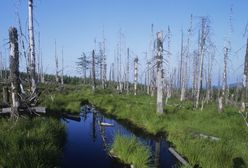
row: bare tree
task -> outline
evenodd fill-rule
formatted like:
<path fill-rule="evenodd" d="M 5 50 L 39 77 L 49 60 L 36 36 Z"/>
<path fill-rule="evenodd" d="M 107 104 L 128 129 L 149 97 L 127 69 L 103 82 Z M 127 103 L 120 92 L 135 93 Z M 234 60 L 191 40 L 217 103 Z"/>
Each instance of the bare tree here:
<path fill-rule="evenodd" d="M 93 49 L 92 54 L 92 90 L 95 91 L 96 85 L 96 81 L 95 66 L 95 52 Z"/>
<path fill-rule="evenodd" d="M 163 33 L 161 32 L 157 32 L 157 49 L 156 53 L 157 69 L 157 75 L 156 79 L 157 85 L 157 106 L 156 110 L 158 114 L 163 114 L 163 82 L 162 77 L 163 61 Z"/>
<path fill-rule="evenodd" d="M 127 48 L 127 62 L 126 67 L 127 65 L 126 70 L 126 90 L 128 94 L 129 92 L 129 70 L 130 72 L 129 67 L 130 53 L 129 48 Z"/>
<path fill-rule="evenodd" d="M 57 84 L 59 81 L 59 69 L 58 65 L 59 67 L 58 63 L 58 59 L 57 50 L 56 39 L 55 42 L 55 66 L 56 70 L 55 68 L 56 73 L 55 71 L 55 78 Z"/>
<path fill-rule="evenodd" d="M 200 39 L 199 46 L 200 44 L 199 53 L 199 69 L 197 82 L 196 95 L 196 102 L 195 107 L 198 108 L 199 104 L 201 90 L 202 90 L 203 72 L 204 59 L 206 47 L 206 40 L 208 36 L 209 32 L 208 19 L 207 17 L 202 17 L 201 20 L 201 26 Z"/>
<path fill-rule="evenodd" d="M 137 82 L 138 78 L 138 58 L 137 56 L 134 60 L 134 95 L 137 95 L 137 84 L 138 80 Z"/>
<path fill-rule="evenodd" d="M 181 52 L 180 67 L 180 86 L 181 90 L 180 101 L 181 101 L 185 100 L 186 80 L 187 71 L 186 60 L 185 56 L 184 51 L 183 31 L 182 30 L 181 39 Z"/>
<path fill-rule="evenodd" d="M 28 0 L 28 22 L 29 40 L 29 69 L 31 80 L 31 89 L 32 93 L 35 93 L 36 91 L 37 86 L 36 85 L 35 66 L 35 62 L 36 64 L 35 57 L 35 45 L 34 34 L 33 17 L 33 0 Z"/>
<path fill-rule="evenodd" d="M 245 58 L 244 68 L 243 81 L 243 90 L 242 94 L 241 107 L 239 111 L 239 112 L 244 120 L 246 124 L 247 128 L 248 126 L 248 112 L 246 110 L 246 106 L 247 106 L 245 102 L 247 102 L 248 90 L 248 37 L 247 39 L 246 51 Z"/>
<path fill-rule="evenodd" d="M 63 47 L 62 49 L 62 54 L 61 52 L 62 56 L 62 61 L 61 59 L 62 63 L 60 64 L 62 64 L 61 73 L 61 84 L 64 85 L 64 58 Z"/>

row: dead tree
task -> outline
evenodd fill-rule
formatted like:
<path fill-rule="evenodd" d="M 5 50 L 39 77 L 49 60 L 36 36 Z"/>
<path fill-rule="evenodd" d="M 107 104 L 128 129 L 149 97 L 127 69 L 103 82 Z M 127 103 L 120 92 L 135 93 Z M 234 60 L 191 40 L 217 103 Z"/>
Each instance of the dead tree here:
<path fill-rule="evenodd" d="M 224 48 L 224 68 L 223 72 L 222 85 L 222 92 L 220 97 L 219 98 L 218 104 L 219 108 L 218 106 L 218 111 L 221 112 L 223 111 L 223 106 L 224 108 L 223 102 L 223 100 L 226 105 L 227 103 L 228 96 L 227 81 L 227 62 L 229 49 L 226 45 Z"/>
<path fill-rule="evenodd" d="M 77 59 L 80 61 L 76 62 L 76 64 L 80 74 L 82 74 L 83 78 L 84 84 L 86 84 L 87 72 L 87 71 L 90 67 L 89 68 L 90 63 L 89 58 L 87 58 L 85 53 L 83 51 L 83 54 L 81 55 L 82 56 Z"/>
<path fill-rule="evenodd" d="M 102 87 L 104 88 L 106 87 L 107 75 L 107 70 L 106 55 L 106 40 L 104 34 L 104 30 L 103 32 L 103 37 L 102 52 L 103 50 L 102 55 L 103 53 L 102 58 Z"/>
<path fill-rule="evenodd" d="M 168 100 L 168 98 L 171 98 L 172 90 L 172 81 L 170 79 L 170 60 L 172 55 L 171 50 L 171 31 L 169 25 L 168 27 L 168 34 L 167 39 L 168 37 L 167 41 L 168 39 L 167 44 L 168 42 L 167 47 L 167 51 L 168 49 L 167 56 L 167 70 L 168 74 L 167 87 L 166 86 L 167 91 L 166 98 L 166 103 Z"/>
<path fill-rule="evenodd" d="M 207 87 L 206 96 L 206 100 L 207 102 L 210 101 L 210 100 L 212 96 L 212 79 L 213 63 L 215 55 L 215 48 L 213 48 L 213 50 L 208 56 L 208 63 L 207 74 L 207 78 L 206 89 Z M 213 47 L 215 47 L 214 45 Z"/>
<path fill-rule="evenodd" d="M 55 78 L 57 84 L 59 81 L 59 76 L 58 63 L 57 49 L 56 43 L 56 39 L 55 42 L 55 69 L 56 67 Z"/>
<path fill-rule="evenodd" d="M 245 102 L 247 101 L 248 91 L 248 37 L 247 40 L 246 50 L 245 59 L 244 67 L 243 78 L 243 89 L 242 96 L 241 105 L 242 103 L 241 108 L 242 106 L 241 110 L 242 108 L 241 112 L 244 112 L 246 110 L 246 106 Z"/>
<path fill-rule="evenodd" d="M 147 93 L 149 96 L 150 92 L 150 74 L 151 76 L 150 70 L 151 62 L 149 61 L 147 61 Z"/>
<path fill-rule="evenodd" d="M 0 50 L 0 80 L 4 79 L 3 78 L 3 65 L 2 52 Z"/>
<path fill-rule="evenodd" d="M 19 57 L 18 42 L 18 38 L 17 29 L 13 27 L 10 27 L 9 32 L 10 50 L 10 71 L 11 89 L 11 96 L 12 102 L 11 109 L 12 107 L 11 114 L 11 118 L 17 118 L 19 114 L 20 101 L 20 97 L 19 96 L 21 92 L 20 86 L 19 69 Z"/>
<path fill-rule="evenodd" d="M 36 61 L 35 60 L 35 45 L 34 34 L 33 17 L 33 0 L 29 0 L 28 3 L 28 23 L 29 40 L 29 71 L 31 79 L 31 89 L 32 93 L 35 93 L 36 91 L 37 85 L 36 87 L 36 82 L 35 65 Z"/>
<path fill-rule="evenodd" d="M 96 81 L 95 66 L 95 52 L 93 49 L 92 54 L 92 90 L 95 91 L 96 85 Z"/>
<path fill-rule="evenodd" d="M 183 34 L 183 30 L 182 32 L 181 39 L 181 53 L 180 68 L 180 84 L 181 90 L 180 101 L 184 101 L 185 99 L 185 91 L 186 87 L 185 89 L 186 85 L 185 87 L 186 82 L 187 68 L 185 63 L 186 63 L 184 52 Z"/>
<path fill-rule="evenodd" d="M 62 50 L 62 54 L 61 52 L 62 56 L 62 61 L 61 65 L 62 63 L 61 76 L 61 85 L 64 85 L 64 58 L 63 53 L 64 55 L 63 51 L 63 47 Z"/>
<path fill-rule="evenodd" d="M 248 90 L 248 37 L 247 40 L 246 52 L 245 57 L 244 69 L 243 80 L 243 87 L 241 107 L 239 111 L 239 112 L 244 120 L 247 127 L 248 127 L 248 112 L 246 110 L 246 103 L 244 102 L 247 102 Z"/>
<path fill-rule="evenodd" d="M 197 75 L 198 77 L 197 81 L 196 96 L 196 102 L 195 107 L 198 108 L 199 104 L 200 96 L 202 89 L 203 73 L 204 57 L 205 55 L 206 41 L 208 34 L 208 27 L 207 18 L 205 17 L 203 17 L 201 21 L 201 27 L 200 38 L 199 59 L 199 71 Z"/>
<path fill-rule="evenodd" d="M 157 89 L 157 106 L 156 110 L 158 114 L 163 114 L 163 88 L 162 77 L 163 61 L 163 33 L 161 32 L 157 32 L 157 48 L 156 53 L 157 75 L 156 79 Z"/>
<path fill-rule="evenodd" d="M 155 68 L 152 68 L 151 66 L 150 71 L 150 93 L 152 97 L 155 95 L 156 87 L 156 75 L 155 77 L 156 72 Z M 150 55 L 152 59 L 156 60 L 155 56 L 156 57 L 157 56 L 153 53 L 155 53 L 155 47 L 154 43 L 155 45 L 154 40 L 155 42 L 154 36 L 154 32 L 153 30 L 154 26 L 155 25 L 151 24 L 151 32 L 150 47 Z"/>
<path fill-rule="evenodd" d="M 127 48 L 127 61 L 126 74 L 126 90 L 128 95 L 129 91 L 129 66 L 130 54 L 129 56 L 130 52 L 129 54 L 129 48 Z"/>
<path fill-rule="evenodd" d="M 41 77 L 41 75 L 40 68 L 41 70 L 40 65 L 40 60 L 41 54 L 40 39 L 40 33 L 39 31 L 38 38 L 38 46 L 37 61 L 37 81 L 39 84 Z"/>
<path fill-rule="evenodd" d="M 138 74 L 138 58 L 137 56 L 134 60 L 134 95 L 137 95 L 137 88 Z"/>

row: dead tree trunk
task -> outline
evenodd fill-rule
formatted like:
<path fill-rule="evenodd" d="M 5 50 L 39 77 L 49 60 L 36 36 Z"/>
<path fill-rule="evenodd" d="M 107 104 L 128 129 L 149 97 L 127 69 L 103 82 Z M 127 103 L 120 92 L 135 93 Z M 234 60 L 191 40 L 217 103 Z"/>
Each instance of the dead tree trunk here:
<path fill-rule="evenodd" d="M 28 14 L 29 18 L 28 21 L 29 29 L 28 27 L 29 35 L 29 68 L 31 80 L 31 89 L 32 93 L 35 93 L 36 91 L 36 84 L 35 67 L 35 44 L 34 35 L 33 18 L 33 0 L 29 0 L 28 3 Z"/>
<path fill-rule="evenodd" d="M 95 52 L 93 49 L 92 54 L 92 90 L 95 91 L 96 85 L 96 81 L 95 66 Z"/>
<path fill-rule="evenodd" d="M 163 89 L 162 76 L 163 54 L 162 56 L 163 50 L 163 34 L 162 32 L 158 32 L 157 35 L 157 50 L 156 54 L 157 54 L 156 58 L 157 62 L 157 75 L 156 79 L 157 85 L 157 106 L 156 110 L 158 114 L 163 114 Z"/>
<path fill-rule="evenodd" d="M 219 99 L 218 110 L 220 112 L 224 111 L 223 110 L 224 104 L 223 106 L 223 101 L 224 101 L 226 105 L 227 103 L 227 65 L 228 53 L 228 49 L 226 46 L 224 49 L 224 65 L 223 76 L 222 80 L 223 78 L 222 82 L 223 80 L 222 85 L 222 91 L 221 95 Z"/>
<path fill-rule="evenodd" d="M 129 92 L 129 61 L 130 57 L 129 52 L 129 48 L 127 48 L 127 66 L 126 79 L 126 87 L 127 95 Z"/>
<path fill-rule="evenodd" d="M 0 80 L 3 80 L 3 65 L 2 52 L 0 50 Z"/>
<path fill-rule="evenodd" d="M 59 74 L 58 65 L 58 58 L 57 53 L 56 40 L 55 41 L 55 65 L 56 69 L 55 76 L 56 83 L 60 82 L 59 81 L 59 75 L 58 72 Z"/>
<path fill-rule="evenodd" d="M 137 56 L 134 60 L 134 95 L 137 95 L 137 87 L 138 73 L 138 59 Z"/>
<path fill-rule="evenodd" d="M 182 31 L 181 44 L 181 53 L 180 68 L 180 84 L 181 90 L 180 101 L 184 101 L 185 99 L 185 86 L 186 74 L 187 68 L 185 64 L 186 62 L 184 54 L 183 36 L 183 32 Z"/>
<path fill-rule="evenodd" d="M 62 63 L 61 76 L 61 85 L 64 85 L 64 77 L 63 79 L 64 75 L 64 60 L 63 51 L 63 47 L 62 50 Z"/>
<path fill-rule="evenodd" d="M 247 101 L 248 91 L 248 37 L 247 39 L 246 53 L 245 56 L 244 70 L 243 79 L 243 88 L 241 104 L 242 104 L 241 107 L 242 107 L 240 111 L 243 112 L 245 111 L 246 106 L 245 102 Z"/>
<path fill-rule="evenodd" d="M 150 63 L 151 65 L 150 61 L 147 61 L 147 93 L 149 96 L 150 92 Z"/>
<path fill-rule="evenodd" d="M 203 72 L 204 59 L 205 53 L 205 45 L 208 33 L 207 18 L 204 18 L 203 16 L 201 26 L 202 26 L 201 29 L 200 46 L 200 50 L 199 55 L 200 53 L 200 58 L 198 59 L 200 59 L 199 63 L 200 65 L 198 74 L 196 95 L 196 104 L 195 106 L 197 109 L 199 105 L 199 101 L 202 88 Z"/>
<path fill-rule="evenodd" d="M 11 118 L 17 118 L 19 114 L 18 113 L 20 102 L 19 95 L 21 91 L 20 87 L 19 68 L 19 57 L 18 42 L 18 38 L 17 29 L 13 27 L 10 27 L 9 31 L 10 49 L 10 70 L 11 88 L 11 94 L 12 102 L 11 109 L 12 107 L 11 114 Z"/>

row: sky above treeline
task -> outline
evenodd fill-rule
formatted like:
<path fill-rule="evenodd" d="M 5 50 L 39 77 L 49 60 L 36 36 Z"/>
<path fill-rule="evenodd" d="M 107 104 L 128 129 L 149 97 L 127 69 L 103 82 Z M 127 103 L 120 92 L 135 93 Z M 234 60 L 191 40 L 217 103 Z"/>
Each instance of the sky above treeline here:
<path fill-rule="evenodd" d="M 35 34 L 36 46 L 38 46 L 38 35 L 40 32 L 40 44 L 43 58 L 44 70 L 47 73 L 55 73 L 54 42 L 57 41 L 57 53 L 61 57 L 61 51 L 63 47 L 64 55 L 65 73 L 72 75 L 79 75 L 76 70 L 76 66 L 77 58 L 81 56 L 82 52 L 88 54 L 103 40 L 103 31 L 106 42 L 106 49 L 108 68 L 114 60 L 114 56 L 117 44 L 120 38 L 120 29 L 122 33 L 123 55 L 125 55 L 125 48 L 129 46 L 132 56 L 137 55 L 140 60 L 140 71 L 141 75 L 145 69 L 145 52 L 149 53 L 149 49 L 151 38 L 151 24 L 154 24 L 154 34 L 159 31 L 164 31 L 166 33 L 169 25 L 171 32 L 171 52 L 170 65 L 171 69 L 178 66 L 178 61 L 180 53 L 181 31 L 183 30 L 186 36 L 190 23 L 190 16 L 192 13 L 193 19 L 193 23 L 192 50 L 197 48 L 197 36 L 200 25 L 200 18 L 203 16 L 208 16 L 210 20 L 211 34 L 211 38 L 217 48 L 213 72 L 216 84 L 218 73 L 222 71 L 225 39 L 229 38 L 231 42 L 232 50 L 228 63 L 229 69 L 228 79 L 230 84 L 242 78 L 242 71 L 245 52 L 245 46 L 247 34 L 243 36 L 248 19 L 247 10 L 248 0 L 34 0 Z M 13 26 L 18 27 L 17 17 L 17 13 L 19 14 L 23 31 L 27 34 L 27 15 L 28 11 L 27 4 L 27 0 L 1 0 L 0 5 L 0 51 L 5 59 L 4 61 L 7 65 L 8 47 L 8 27 Z M 23 57 L 21 60 L 21 70 L 25 71 L 25 62 Z M 145 80 L 143 74 L 142 80 Z M 165 47 L 167 45 L 165 40 Z"/>

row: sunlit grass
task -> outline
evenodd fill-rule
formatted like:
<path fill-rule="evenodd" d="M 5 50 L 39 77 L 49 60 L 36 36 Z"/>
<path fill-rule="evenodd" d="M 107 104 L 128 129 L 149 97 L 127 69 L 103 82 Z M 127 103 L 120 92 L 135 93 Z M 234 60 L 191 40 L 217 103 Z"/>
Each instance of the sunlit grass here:
<path fill-rule="evenodd" d="M 110 153 L 115 156 L 119 158 L 123 163 L 132 165 L 136 168 L 148 168 L 149 166 L 149 159 L 151 155 L 150 154 L 149 148 L 140 143 L 137 138 L 133 137 L 127 137 L 117 134 L 111 147 Z"/>
<path fill-rule="evenodd" d="M 25 167 L 46 168 L 58 166 L 58 162 L 61 155 L 62 149 L 62 144 L 65 137 L 65 132 L 64 127 L 58 120 L 50 118 L 36 118 L 34 119 L 20 119 L 16 122 L 9 121 L 5 119 L 0 119 L 0 167 L 9 168 L 23 168 Z"/>

